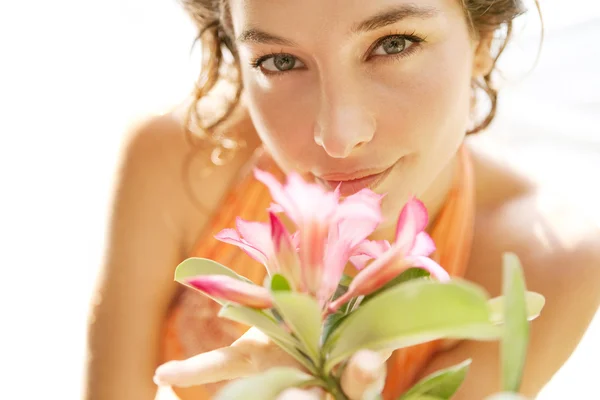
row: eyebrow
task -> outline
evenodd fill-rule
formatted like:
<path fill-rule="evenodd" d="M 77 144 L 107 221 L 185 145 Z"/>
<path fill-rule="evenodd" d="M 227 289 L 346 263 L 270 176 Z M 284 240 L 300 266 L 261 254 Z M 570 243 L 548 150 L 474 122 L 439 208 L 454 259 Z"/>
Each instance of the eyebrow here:
<path fill-rule="evenodd" d="M 354 34 L 376 30 L 408 18 L 416 18 L 423 19 L 432 18 L 438 15 L 439 11 L 432 7 L 420 7 L 413 4 L 400 5 L 380 12 L 355 25 L 351 28 L 351 32 Z M 279 45 L 289 47 L 296 47 L 297 43 L 291 40 L 261 30 L 256 28 L 248 28 L 241 33 L 235 40 L 239 43 L 249 43 L 275 45 Z"/>
<path fill-rule="evenodd" d="M 436 16 L 440 13 L 436 8 L 430 7 L 417 6 L 413 4 L 406 4 L 393 7 L 380 12 L 353 26 L 351 32 L 355 34 L 376 30 L 381 28 L 398 22 L 404 19 L 411 18 L 428 19 Z"/>
<path fill-rule="evenodd" d="M 250 43 L 263 44 L 278 45 L 290 47 L 295 47 L 298 45 L 293 41 L 258 29 L 250 28 L 245 30 L 236 38 L 236 42 L 241 43 Z"/>

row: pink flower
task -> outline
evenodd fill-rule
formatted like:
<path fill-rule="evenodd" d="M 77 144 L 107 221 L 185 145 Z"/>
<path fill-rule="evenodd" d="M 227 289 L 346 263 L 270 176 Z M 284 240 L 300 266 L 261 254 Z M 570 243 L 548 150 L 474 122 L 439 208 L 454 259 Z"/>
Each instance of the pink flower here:
<path fill-rule="evenodd" d="M 371 234 L 381 221 L 380 202 L 382 197 L 368 190 L 361 191 L 340 202 L 338 191 L 329 192 L 319 185 L 304 182 L 298 174 L 292 172 L 288 176 L 287 182 L 284 186 L 270 174 L 260 170 L 254 170 L 256 178 L 267 186 L 275 203 L 271 207 L 271 211 L 283 211 L 296 224 L 299 234 L 298 241 L 300 268 L 305 290 L 312 295 L 320 299 L 322 303 L 332 295 L 336 288 L 352 250 Z"/>
<path fill-rule="evenodd" d="M 271 239 L 271 229 L 269 224 L 263 223 L 246 221 L 238 217 L 236 220 L 236 229 L 225 229 L 218 233 L 215 238 L 223 242 L 235 245 L 239 247 L 251 257 L 265 266 L 270 275 L 278 272 L 278 264 L 274 252 L 273 243 Z"/>
<path fill-rule="evenodd" d="M 408 202 L 403 208 L 400 214 L 397 224 L 395 241 L 394 245 L 398 247 L 409 257 L 426 257 L 435 251 L 435 245 L 429 235 L 425 232 L 428 222 L 428 216 L 427 209 L 421 201 L 413 197 Z"/>
<path fill-rule="evenodd" d="M 428 220 L 427 210 L 421 201 L 413 198 L 403 207 L 398 220 L 394 244 L 384 241 L 372 241 L 366 240 L 381 221 L 380 203 L 383 197 L 367 189 L 341 200 L 338 191 L 329 192 L 319 185 L 304 182 L 298 174 L 290 173 L 286 183 L 282 184 L 267 172 L 255 170 L 255 177 L 267 186 L 274 201 L 269 210 L 270 223 L 248 222 L 238 218 L 236 222 L 236 229 L 225 229 L 215 237 L 220 240 L 239 246 L 250 256 L 265 265 L 270 275 L 279 273 L 286 277 L 294 291 L 306 292 L 318 299 L 320 304 L 325 307 L 338 286 L 346 265 L 350 260 L 361 270 L 352 282 L 347 293 L 330 305 L 329 309 L 334 310 L 353 297 L 369 294 L 379 289 L 409 267 L 425 268 L 434 277 L 445 282 L 449 277 L 445 270 L 428 257 L 435 249 L 433 242 L 425 230 Z M 212 281 L 207 291 L 228 293 L 220 295 L 238 298 L 246 304 L 253 299 L 260 299 L 257 304 L 266 305 L 263 291 L 260 296 L 249 295 L 246 289 L 233 290 L 230 281 L 223 281 L 224 288 L 219 287 L 220 281 Z M 291 235 L 275 212 L 284 212 L 297 227 L 297 231 Z M 371 259 L 375 260 L 366 266 Z"/>
<path fill-rule="evenodd" d="M 348 262 L 350 257 L 356 250 L 375 229 L 380 222 L 380 219 L 370 218 L 364 218 L 358 213 L 347 212 L 346 216 L 330 227 L 326 248 L 325 261 L 327 272 L 323 277 L 319 299 L 323 301 L 328 300 L 335 291 L 343 274 L 345 266 Z M 346 198 L 343 205 L 349 209 L 355 205 L 362 206 L 367 205 L 372 209 L 379 209 L 382 197 L 367 189 L 363 189 L 355 194 Z"/>
<path fill-rule="evenodd" d="M 385 241 L 364 241 L 357 247 L 351 260 L 361 270 L 353 280 L 346 293 L 329 305 L 329 311 L 333 312 L 353 297 L 369 294 L 379 289 L 402 272 L 411 267 L 419 267 L 428 271 L 431 276 L 441 281 L 446 281 L 450 279 L 448 273 L 434 261 L 427 257 L 436 249 L 433 241 L 425 231 L 428 221 L 428 215 L 425 207 L 421 201 L 413 198 L 403 207 L 398 220 L 396 232 L 396 239 L 393 245 Z M 365 267 L 367 260 L 375 259 L 372 263 Z"/>
<path fill-rule="evenodd" d="M 431 260 L 428 256 L 435 251 L 435 245 L 432 239 L 425 231 L 428 221 L 428 214 L 425 206 L 421 201 L 413 197 L 409 201 L 403 208 L 401 212 L 397 223 L 394 247 L 398 248 L 407 260 L 414 266 L 418 266 L 438 271 L 439 265 Z M 380 256 L 391 249 L 392 245 L 386 241 L 363 241 L 355 250 L 350 260 L 358 269 L 363 269 L 369 260 L 376 258 Z M 447 274 L 440 272 L 439 276 L 432 274 L 441 280 L 447 279 Z"/>
<path fill-rule="evenodd" d="M 187 283 L 194 288 L 210 296 L 254 308 L 263 309 L 272 307 L 272 301 L 269 291 L 265 288 L 224 275 L 204 275 L 202 276 L 194 277 L 187 280 Z"/>
<path fill-rule="evenodd" d="M 335 215 L 339 197 L 335 192 L 327 192 L 317 185 L 306 184 L 297 173 L 290 173 L 285 187 L 270 174 L 257 169 L 254 173 L 256 178 L 267 186 L 274 201 L 298 227 L 299 235 L 299 256 L 303 281 L 306 289 L 310 294 L 315 294 L 320 282 L 320 274 L 323 270 L 323 266 L 325 247 L 325 242 L 328 232 L 327 222 Z"/>
<path fill-rule="evenodd" d="M 354 253 L 350 258 L 350 262 L 359 270 L 361 270 L 367 265 L 369 261 L 380 256 L 386 252 L 391 248 L 391 244 L 386 240 L 372 241 L 370 240 L 366 240 L 356 247 Z"/>
<path fill-rule="evenodd" d="M 371 293 L 379 289 L 410 266 L 404 258 L 398 248 L 392 248 L 380 256 L 372 263 L 360 272 L 352 281 L 347 291 L 341 296 L 329 304 L 329 312 L 335 312 L 341 306 L 350 300 L 351 298 Z"/>
<path fill-rule="evenodd" d="M 294 242 L 294 237 L 290 235 L 283 223 L 273 212 L 269 213 L 270 218 L 271 236 L 274 249 L 274 253 L 278 271 L 288 280 L 293 290 L 298 291 L 305 291 L 305 284 L 301 276 L 300 263 L 297 250 L 297 246 Z"/>

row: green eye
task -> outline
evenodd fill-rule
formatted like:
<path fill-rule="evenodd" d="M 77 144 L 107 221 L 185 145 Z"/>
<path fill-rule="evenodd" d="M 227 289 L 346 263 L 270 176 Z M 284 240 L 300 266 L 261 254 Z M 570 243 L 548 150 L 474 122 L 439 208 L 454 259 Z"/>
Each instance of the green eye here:
<path fill-rule="evenodd" d="M 406 48 L 407 40 L 400 36 L 392 36 L 387 38 L 386 38 L 381 42 L 380 46 L 383 51 L 387 54 L 396 54 L 402 52 Z"/>
<path fill-rule="evenodd" d="M 377 56 L 398 55 L 402 53 L 408 53 L 414 45 L 423 41 L 422 39 L 413 36 L 401 35 L 390 35 L 379 40 L 375 45 L 370 55 Z"/>
<path fill-rule="evenodd" d="M 296 63 L 296 59 L 295 58 L 291 56 L 286 54 L 287 55 L 278 55 L 274 57 L 273 58 L 273 63 L 278 70 L 283 71 L 293 69 Z"/>
<path fill-rule="evenodd" d="M 267 71 L 272 72 L 283 72 L 299 68 L 305 65 L 295 57 L 289 54 L 276 54 L 264 58 L 258 63 L 261 68 Z"/>

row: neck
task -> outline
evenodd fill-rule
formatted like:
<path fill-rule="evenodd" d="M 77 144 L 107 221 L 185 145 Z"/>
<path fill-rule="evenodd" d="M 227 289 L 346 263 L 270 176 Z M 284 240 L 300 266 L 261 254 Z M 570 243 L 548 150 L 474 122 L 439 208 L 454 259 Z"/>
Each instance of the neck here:
<path fill-rule="evenodd" d="M 432 185 L 426 190 L 421 199 L 427 208 L 429 215 L 429 224 L 427 229 L 429 230 L 438 218 L 439 215 L 446 203 L 448 196 L 454 185 L 459 168 L 459 153 L 457 153 L 443 169 L 434 180 Z"/>

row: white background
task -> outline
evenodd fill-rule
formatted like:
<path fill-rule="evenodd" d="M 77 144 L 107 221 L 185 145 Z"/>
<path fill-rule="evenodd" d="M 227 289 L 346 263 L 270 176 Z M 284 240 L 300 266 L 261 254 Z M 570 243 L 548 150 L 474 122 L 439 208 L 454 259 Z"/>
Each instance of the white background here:
<path fill-rule="evenodd" d="M 152 112 L 159 112 L 186 96 L 196 72 L 196 60 L 188 55 L 195 31 L 175 0 L 31 1 L 0 2 L 0 265 L 3 271 L 0 280 L 0 399 L 74 399 L 80 397 L 87 307 L 103 248 L 107 208 L 123 133 L 133 120 Z M 580 186 L 582 206 L 591 206 L 590 217 L 600 224 L 600 207 L 596 193 L 600 163 L 600 3 L 592 0 L 542 0 L 547 36 L 539 66 L 529 74 L 525 75 L 535 56 L 539 26 L 534 13 L 520 21 L 523 28 L 503 64 L 511 79 L 505 91 L 499 117 L 489 136 L 494 136 L 497 145 L 510 145 L 515 162 L 528 163 L 523 151 L 533 149 L 540 155 L 527 166 L 533 171 L 550 168 L 564 190 Z M 573 369 L 568 363 L 561 373 L 572 385 L 596 380 L 600 354 L 596 346 L 594 354 L 575 354 L 573 360 L 588 360 L 589 368 Z M 569 394 L 570 384 L 558 383 L 547 389 L 545 399 L 583 398 Z M 600 334 L 597 322 L 587 338 Z M 566 151 L 576 155 L 567 161 L 561 154 Z"/>

